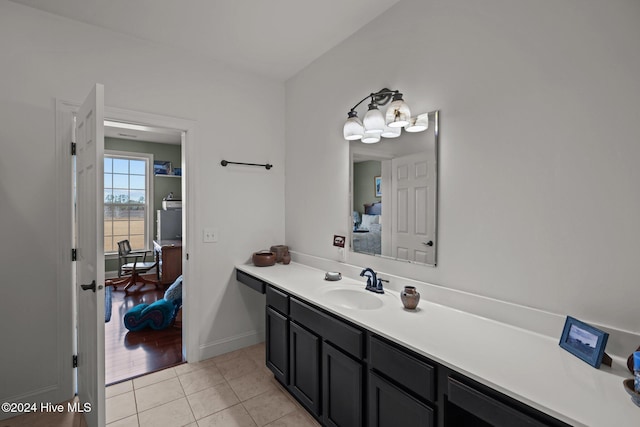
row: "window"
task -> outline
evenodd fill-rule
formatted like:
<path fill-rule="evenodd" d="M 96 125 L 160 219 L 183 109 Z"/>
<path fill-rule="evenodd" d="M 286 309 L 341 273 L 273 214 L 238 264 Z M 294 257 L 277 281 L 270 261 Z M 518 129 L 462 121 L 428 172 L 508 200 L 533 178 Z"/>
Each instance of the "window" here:
<path fill-rule="evenodd" d="M 150 172 L 153 162 L 152 155 L 141 153 L 115 152 L 105 151 L 104 160 L 104 250 L 105 254 L 116 253 L 118 249 L 117 242 L 125 239 L 129 240 L 133 250 L 149 250 L 150 219 L 151 205 Z"/>

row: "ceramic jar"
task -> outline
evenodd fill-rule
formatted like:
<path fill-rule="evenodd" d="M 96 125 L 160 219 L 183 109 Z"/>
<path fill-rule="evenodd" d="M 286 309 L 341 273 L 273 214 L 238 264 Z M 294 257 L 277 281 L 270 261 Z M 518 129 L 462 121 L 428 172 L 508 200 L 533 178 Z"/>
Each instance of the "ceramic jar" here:
<path fill-rule="evenodd" d="M 289 246 L 283 245 L 273 245 L 275 246 L 271 246 L 270 251 L 274 253 L 276 257 L 276 261 L 277 263 L 281 263 L 288 264 L 288 262 L 283 262 L 285 261 L 285 257 L 289 255 L 288 247 Z M 287 260 L 290 262 L 290 255 Z"/>
<path fill-rule="evenodd" d="M 420 294 L 416 290 L 415 286 L 405 286 L 404 290 L 401 293 L 401 300 L 403 304 L 406 309 L 412 310 L 416 309 L 420 299 Z"/>
<path fill-rule="evenodd" d="M 276 254 L 270 251 L 259 251 L 261 252 L 256 252 L 252 254 L 252 260 L 253 264 L 259 267 L 273 266 L 276 262 Z"/>

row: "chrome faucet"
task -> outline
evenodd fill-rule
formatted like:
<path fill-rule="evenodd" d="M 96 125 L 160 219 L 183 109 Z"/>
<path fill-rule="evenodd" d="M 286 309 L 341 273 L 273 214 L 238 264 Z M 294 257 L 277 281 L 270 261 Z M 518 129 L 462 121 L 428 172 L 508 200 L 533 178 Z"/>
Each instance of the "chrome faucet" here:
<path fill-rule="evenodd" d="M 367 283 L 365 289 L 377 293 L 384 293 L 383 287 L 382 283 L 383 281 L 388 282 L 388 280 L 378 279 L 376 273 L 370 268 L 365 268 L 360 274 L 361 277 L 367 277 Z"/>

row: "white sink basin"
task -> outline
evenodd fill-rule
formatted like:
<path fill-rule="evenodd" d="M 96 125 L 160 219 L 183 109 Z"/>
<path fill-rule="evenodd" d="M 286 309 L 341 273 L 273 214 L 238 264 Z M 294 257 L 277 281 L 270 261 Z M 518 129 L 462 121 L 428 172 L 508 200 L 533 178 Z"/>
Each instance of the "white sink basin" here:
<path fill-rule="evenodd" d="M 323 299 L 327 302 L 333 305 L 349 309 L 368 310 L 376 309 L 382 307 L 383 303 L 382 299 L 376 294 L 370 292 L 363 289 L 356 289 L 334 288 L 323 291 Z"/>

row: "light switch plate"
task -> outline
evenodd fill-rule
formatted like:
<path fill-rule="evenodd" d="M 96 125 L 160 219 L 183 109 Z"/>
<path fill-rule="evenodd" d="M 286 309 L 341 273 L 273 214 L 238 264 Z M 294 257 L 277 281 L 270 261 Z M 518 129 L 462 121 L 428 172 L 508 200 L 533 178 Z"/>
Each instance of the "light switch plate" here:
<path fill-rule="evenodd" d="M 218 242 L 218 232 L 217 228 L 214 228 L 208 227 L 203 229 L 203 242 L 206 243 L 214 243 Z"/>

